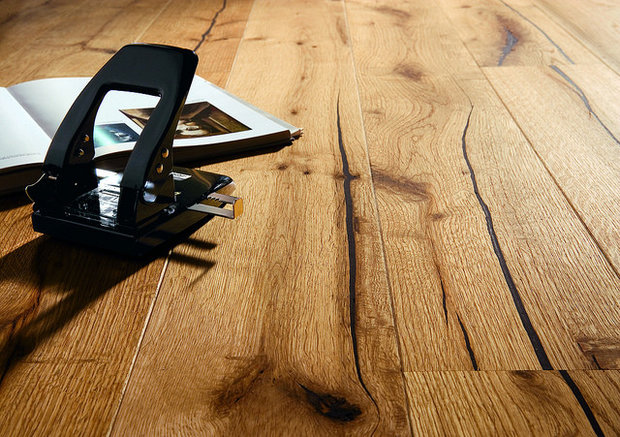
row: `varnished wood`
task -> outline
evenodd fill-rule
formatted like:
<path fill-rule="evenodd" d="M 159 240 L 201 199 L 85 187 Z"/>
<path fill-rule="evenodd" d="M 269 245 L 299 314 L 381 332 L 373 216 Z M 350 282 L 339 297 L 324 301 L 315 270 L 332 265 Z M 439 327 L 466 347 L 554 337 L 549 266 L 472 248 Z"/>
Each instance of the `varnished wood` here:
<path fill-rule="evenodd" d="M 150 262 L 129 261 L 35 235 L 30 226 L 30 207 L 20 194 L 0 199 L 0 432 L 4 435 L 198 434 L 203 435 L 558 435 L 614 435 L 620 433 L 620 273 L 620 185 L 620 87 L 614 2 L 536 0 L 346 1 L 223 0 L 129 1 L 0 1 L 0 86 L 45 77 L 91 75 L 123 44 L 138 41 L 172 44 L 197 50 L 200 75 L 305 130 L 292 146 L 204 167 L 233 176 L 246 203 L 246 214 L 236 221 L 214 220 L 166 256 Z"/>
<path fill-rule="evenodd" d="M 227 88 L 254 103 L 305 128 L 303 141 L 271 154 L 225 163 L 225 169 L 244 190 L 246 215 L 236 223 L 218 222 L 195 233 L 203 247 L 182 246 L 173 254 L 159 298 L 113 432 L 121 436 L 133 429 L 150 435 L 165 429 L 190 429 L 192 433 L 245 434 L 295 434 L 295 430 L 323 434 L 337 429 L 347 433 L 395 435 L 409 433 L 403 384 L 395 339 L 387 284 L 383 263 L 366 263 L 367 259 L 381 254 L 380 243 L 361 126 L 349 44 L 342 4 L 324 2 L 301 14 L 303 2 L 274 1 L 255 4 Z M 190 269 L 183 261 L 188 254 L 209 260 Z M 187 406 L 186 391 L 202 393 L 200 400 Z M 163 331 L 173 341 L 157 342 Z M 279 84 L 277 88 L 265 87 L 265 79 Z M 193 424 L 190 418 L 199 412 L 203 419 Z M 141 401 L 145 396 L 152 400 L 147 405 Z M 170 310 L 179 315 L 183 318 L 170 317 Z M 272 66 L 281 64 L 287 67 L 275 70 Z M 209 168 L 224 169 L 224 163 Z"/>

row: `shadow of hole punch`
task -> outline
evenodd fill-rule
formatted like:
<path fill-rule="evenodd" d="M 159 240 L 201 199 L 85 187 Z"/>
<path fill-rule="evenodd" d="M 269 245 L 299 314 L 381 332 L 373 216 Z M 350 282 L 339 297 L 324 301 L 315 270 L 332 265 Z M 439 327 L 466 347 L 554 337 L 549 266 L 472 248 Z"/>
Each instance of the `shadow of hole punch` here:
<path fill-rule="evenodd" d="M 152 256 L 142 259 L 131 258 L 68 243 L 45 236 L 41 236 L 0 257 L 0 382 L 10 368 L 33 352 L 43 342 L 52 336 L 85 309 L 102 297 L 107 292 L 157 259 L 162 259 L 170 252 L 155 252 Z M 170 259 L 203 269 L 199 278 L 216 264 L 198 257 L 173 252 Z M 216 248 L 215 244 L 191 237 L 187 242 L 206 250 Z M 154 288 L 159 275 L 152 282 Z M 135 283 L 136 287 L 142 287 L 143 283 Z"/>
<path fill-rule="evenodd" d="M 0 200 L 0 212 L 11 210 L 33 203 L 29 200 L 24 191 L 15 193 L 1 196 L 3 197 Z"/>
<path fill-rule="evenodd" d="M 0 258 L 0 294 L 23 291 L 22 295 L 15 298 L 22 298 L 24 305 L 13 305 L 14 314 L 6 314 L 6 308 L 0 307 L 0 334 L 8 328 L 12 330 L 7 337 L 0 340 L 0 367 L 7 371 L 19 361 L 33 352 L 37 346 L 50 337 L 78 315 L 82 311 L 103 296 L 108 291 L 147 265 L 148 261 L 115 257 L 106 253 L 101 253 L 41 236 L 5 255 Z M 0 296 L 1 301 L 6 302 L 14 296 Z M 47 305 L 44 302 L 55 302 Z"/>

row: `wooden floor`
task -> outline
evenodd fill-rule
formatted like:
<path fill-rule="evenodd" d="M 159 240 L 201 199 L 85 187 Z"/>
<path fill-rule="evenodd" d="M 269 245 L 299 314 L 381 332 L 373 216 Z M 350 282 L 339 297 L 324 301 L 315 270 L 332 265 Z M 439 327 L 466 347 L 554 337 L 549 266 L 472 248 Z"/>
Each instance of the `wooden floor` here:
<path fill-rule="evenodd" d="M 195 49 L 200 57 L 198 74 L 305 130 L 302 139 L 279 151 L 206 166 L 234 177 L 247 209 L 237 221 L 214 220 L 169 254 L 150 263 L 130 262 L 44 237 L 32 231 L 29 206 L 22 195 L 0 198 L 0 435 L 412 435 L 620 435 L 620 8 L 616 0 L 351 0 L 339 1 L 273 0 L 110 0 L 4 0 L 0 2 L 0 86 L 51 76 L 93 75 L 119 47 L 134 41 L 172 44 Z"/>

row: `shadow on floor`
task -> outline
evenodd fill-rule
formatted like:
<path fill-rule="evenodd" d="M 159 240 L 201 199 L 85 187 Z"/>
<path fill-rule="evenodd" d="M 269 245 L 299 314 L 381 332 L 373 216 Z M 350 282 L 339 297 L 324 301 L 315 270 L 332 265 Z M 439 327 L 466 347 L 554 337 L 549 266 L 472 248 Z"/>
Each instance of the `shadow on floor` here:
<path fill-rule="evenodd" d="M 155 287 L 167 252 L 156 254 L 146 259 L 135 259 L 98 251 L 42 236 L 29 242 L 0 258 L 0 335 L 0 382 L 10 368 L 33 352 L 42 343 L 63 327 L 80 313 L 117 285 L 146 267 L 150 262 L 157 262 L 161 264 L 156 274 L 145 276 L 147 282 Z M 174 253 L 171 259 L 209 270 L 215 263 L 187 255 Z M 208 250 L 215 248 L 214 244 L 190 238 L 186 241 L 189 245 Z M 137 280 L 134 286 L 139 289 L 144 285 Z M 131 293 L 135 291 L 127 288 L 124 292 Z"/>

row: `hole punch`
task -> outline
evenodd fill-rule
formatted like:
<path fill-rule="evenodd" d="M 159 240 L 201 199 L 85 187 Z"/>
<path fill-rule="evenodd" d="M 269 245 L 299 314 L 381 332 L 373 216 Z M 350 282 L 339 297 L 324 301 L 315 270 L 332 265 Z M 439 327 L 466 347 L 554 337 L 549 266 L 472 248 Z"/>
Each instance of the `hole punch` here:
<path fill-rule="evenodd" d="M 191 85 L 198 59 L 194 51 L 162 45 L 132 44 L 120 49 L 90 81 L 75 101 L 54 136 L 44 162 L 42 176 L 36 183 L 27 187 L 25 191 L 34 203 L 32 218 L 34 230 L 55 237 L 139 257 L 163 246 L 174 244 L 215 216 L 237 218 L 242 212 L 242 199 L 219 193 L 235 186 L 228 176 L 174 166 L 172 143 L 181 112 Z M 104 96 L 111 90 L 127 91 L 159 96 L 160 100 L 139 137 L 123 171 L 113 172 L 95 168 L 93 136 L 95 117 Z"/>

